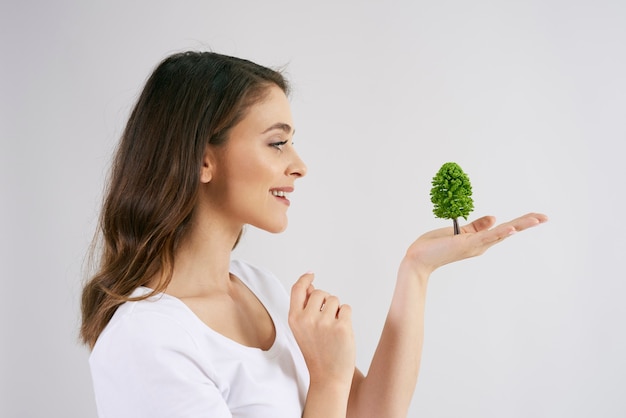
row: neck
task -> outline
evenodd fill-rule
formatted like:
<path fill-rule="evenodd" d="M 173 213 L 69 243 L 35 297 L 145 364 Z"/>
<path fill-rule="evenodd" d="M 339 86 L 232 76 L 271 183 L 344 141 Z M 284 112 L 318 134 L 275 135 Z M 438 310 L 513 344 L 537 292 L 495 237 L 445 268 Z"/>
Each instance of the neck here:
<path fill-rule="evenodd" d="M 193 219 L 189 229 L 176 251 L 172 279 L 166 290 L 167 293 L 180 297 L 199 296 L 218 290 L 224 290 L 230 285 L 230 260 L 232 249 L 241 231 L 242 225 L 231 225 L 221 222 L 209 221 L 199 222 Z"/>

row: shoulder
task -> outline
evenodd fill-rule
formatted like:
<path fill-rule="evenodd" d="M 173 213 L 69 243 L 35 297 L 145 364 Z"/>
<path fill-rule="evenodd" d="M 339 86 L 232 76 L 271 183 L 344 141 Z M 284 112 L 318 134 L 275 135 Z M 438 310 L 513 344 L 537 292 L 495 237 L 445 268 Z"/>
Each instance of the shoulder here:
<path fill-rule="evenodd" d="M 181 301 L 165 294 L 160 294 L 143 300 L 126 302 L 119 307 L 98 339 L 92 353 L 92 357 L 105 356 L 113 351 L 139 352 L 148 347 L 169 347 L 177 350 L 194 351 L 198 349 L 194 320 L 187 308 Z M 138 296 L 148 293 L 149 289 L 139 288 L 131 296 Z"/>
<path fill-rule="evenodd" d="M 127 302 L 120 307 L 98 339 L 89 357 L 89 362 L 94 382 L 100 388 L 108 390 L 118 387 L 139 387 L 151 379 L 167 381 L 187 380 L 206 381 L 215 377 L 215 369 L 210 357 L 203 353 L 202 332 L 196 324 L 198 320 L 189 313 L 187 308 L 180 301 L 164 295 L 135 302 Z"/>
<path fill-rule="evenodd" d="M 201 347 L 202 335 L 183 303 L 166 295 L 160 295 L 156 297 L 121 305 L 97 341 L 90 355 L 89 362 L 99 414 L 110 417 L 142 417 L 203 416 L 207 410 L 220 417 L 230 416 L 217 382 L 217 374 L 211 358 Z"/>

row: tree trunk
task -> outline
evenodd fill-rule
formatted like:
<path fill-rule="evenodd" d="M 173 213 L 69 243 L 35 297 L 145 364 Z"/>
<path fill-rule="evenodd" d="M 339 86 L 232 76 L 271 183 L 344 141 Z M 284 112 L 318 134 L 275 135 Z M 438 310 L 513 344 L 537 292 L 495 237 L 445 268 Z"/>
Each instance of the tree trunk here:
<path fill-rule="evenodd" d="M 454 231 L 454 235 L 456 235 L 460 234 L 460 230 L 458 220 L 459 219 L 455 218 L 453 220 Z"/>

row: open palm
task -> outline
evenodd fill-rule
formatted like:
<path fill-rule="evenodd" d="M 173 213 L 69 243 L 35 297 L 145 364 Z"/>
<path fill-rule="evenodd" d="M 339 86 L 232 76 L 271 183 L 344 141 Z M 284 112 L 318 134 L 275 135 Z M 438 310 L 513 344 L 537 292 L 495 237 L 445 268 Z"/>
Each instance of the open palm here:
<path fill-rule="evenodd" d="M 539 213 L 529 213 L 513 220 L 501 224 L 494 227 L 496 220 L 494 216 L 484 216 L 461 228 L 461 234 L 455 236 L 451 227 L 434 230 L 424 234 L 411 244 L 406 255 L 406 260 L 418 266 L 420 272 L 427 275 L 439 267 L 453 262 L 483 254 L 489 248 L 516 233 L 538 225 L 547 221 L 547 216 Z"/>

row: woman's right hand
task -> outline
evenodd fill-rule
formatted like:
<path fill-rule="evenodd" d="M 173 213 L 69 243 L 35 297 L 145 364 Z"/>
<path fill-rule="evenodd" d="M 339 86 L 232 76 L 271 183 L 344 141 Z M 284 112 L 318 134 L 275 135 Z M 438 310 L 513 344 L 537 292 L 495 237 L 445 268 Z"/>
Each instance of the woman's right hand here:
<path fill-rule="evenodd" d="M 315 288 L 312 283 L 314 278 L 313 273 L 306 273 L 292 286 L 289 316 L 289 324 L 302 352 L 308 368 L 312 386 L 317 383 L 330 387 L 344 388 L 349 391 L 355 369 L 355 346 L 351 315 L 351 309 L 349 305 L 341 305 L 338 298 L 324 291 Z"/>

